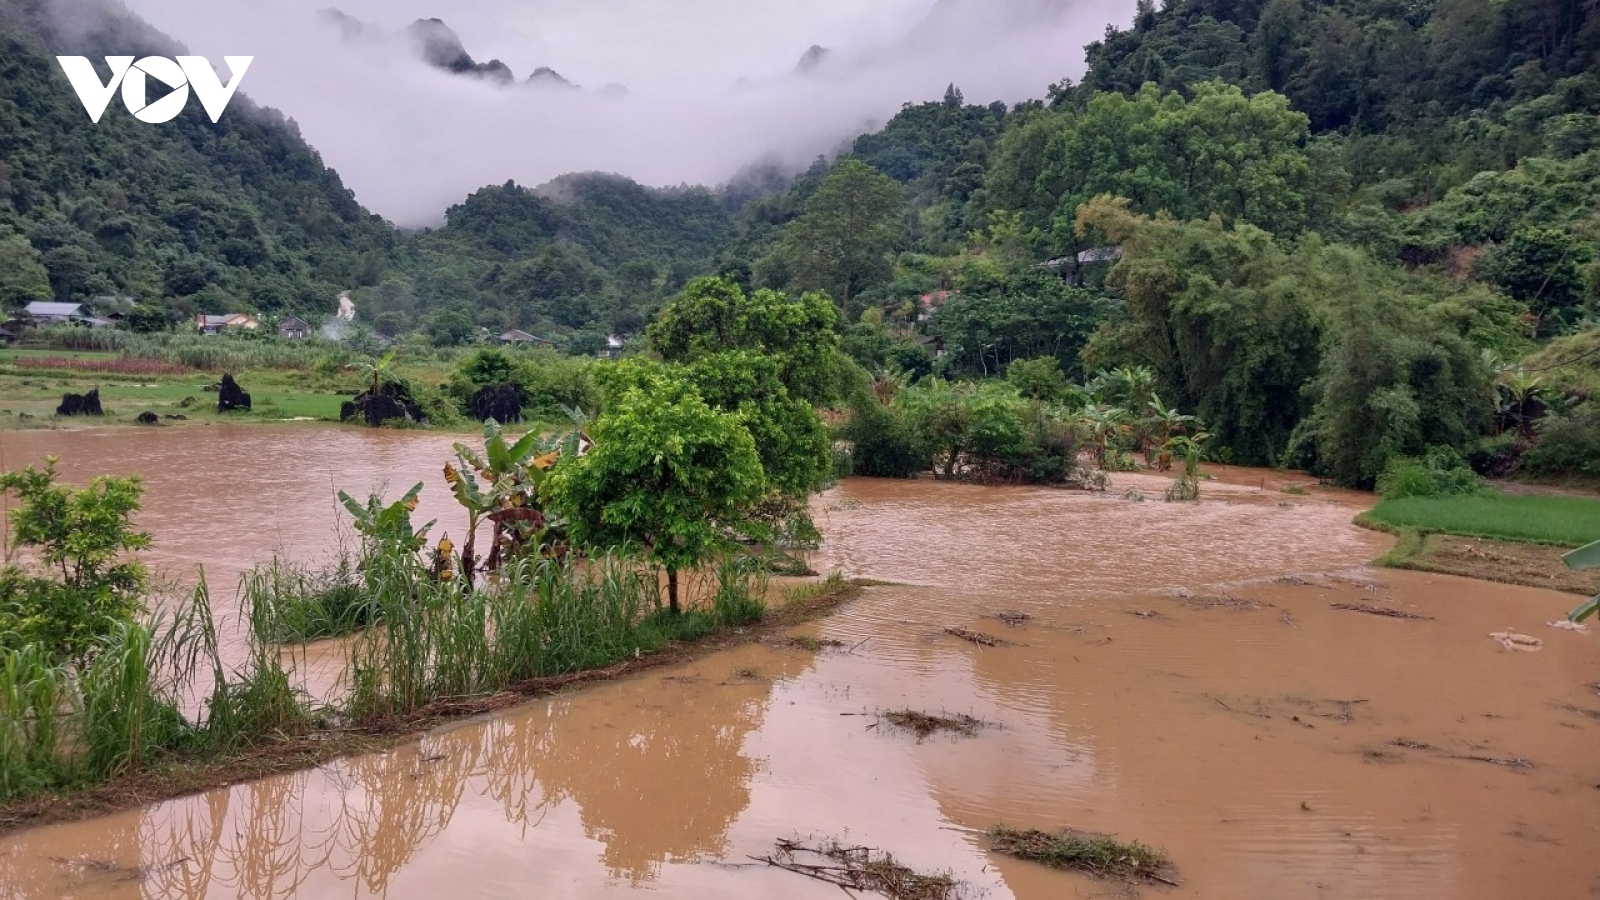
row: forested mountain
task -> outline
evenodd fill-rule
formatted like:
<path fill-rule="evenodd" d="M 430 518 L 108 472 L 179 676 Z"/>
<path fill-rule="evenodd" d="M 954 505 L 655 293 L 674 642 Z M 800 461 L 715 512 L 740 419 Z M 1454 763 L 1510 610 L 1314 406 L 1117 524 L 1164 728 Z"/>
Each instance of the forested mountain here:
<path fill-rule="evenodd" d="M 510 183 L 482 188 L 447 211 L 445 227 L 416 235 L 406 246 L 393 277 L 358 297 L 380 329 L 394 331 L 420 324 L 445 343 L 462 343 L 483 327 L 496 331 L 511 327 L 562 337 L 570 350 L 591 352 L 604 346 L 608 331 L 636 333 L 656 306 L 696 275 L 711 269 L 715 256 L 734 237 L 734 219 L 712 191 L 705 188 L 651 189 L 615 175 L 591 173 L 565 176 L 535 190 Z"/>
<path fill-rule="evenodd" d="M 118 7 L 87 0 L 0 0 L 0 301 L 11 307 L 32 299 L 84 300 L 97 295 L 127 294 L 174 314 L 230 311 L 244 306 L 265 313 L 332 311 L 338 289 L 377 281 L 399 238 L 390 226 L 365 210 L 283 116 L 238 96 L 214 125 L 195 101 L 170 124 L 149 126 L 114 108 L 94 124 L 66 83 L 54 55 L 85 55 L 96 61 L 107 54 L 176 55 L 182 49 Z"/>

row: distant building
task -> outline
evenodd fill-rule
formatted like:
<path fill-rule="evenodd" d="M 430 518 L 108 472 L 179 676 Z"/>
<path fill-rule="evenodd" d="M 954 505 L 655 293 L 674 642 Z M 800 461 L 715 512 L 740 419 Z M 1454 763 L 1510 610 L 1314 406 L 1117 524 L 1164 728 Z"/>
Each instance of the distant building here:
<path fill-rule="evenodd" d="M 1077 254 L 1077 262 L 1079 266 L 1114 263 L 1122 258 L 1123 250 L 1121 246 L 1108 246 L 1084 250 Z"/>
<path fill-rule="evenodd" d="M 376 332 L 370 332 L 370 338 L 381 348 L 387 348 L 393 346 L 395 341 L 392 337 Z"/>
<path fill-rule="evenodd" d="M 497 340 L 502 344 L 524 344 L 551 345 L 552 342 L 518 329 L 511 329 L 501 334 Z"/>
<path fill-rule="evenodd" d="M 918 302 L 917 322 L 925 322 L 932 318 L 933 313 L 947 302 L 953 296 L 954 292 L 949 290 L 938 290 L 921 295 Z"/>
<path fill-rule="evenodd" d="M 1052 259 L 1040 265 L 1081 286 L 1087 283 L 1098 284 L 1104 277 L 1105 270 L 1123 258 L 1123 248 L 1119 246 L 1104 246 L 1084 250 L 1073 256 L 1066 256 Z"/>
<path fill-rule="evenodd" d="M 612 359 L 619 358 L 622 354 L 625 344 L 625 337 L 614 334 L 610 334 L 607 338 L 607 343 L 605 348 L 597 353 L 597 357 L 605 359 Z"/>
<path fill-rule="evenodd" d="M 281 339 L 296 340 L 304 339 L 310 336 L 313 330 L 311 325 L 298 317 L 292 316 L 279 323 L 278 332 Z"/>
<path fill-rule="evenodd" d="M 260 324 L 258 319 L 248 314 L 241 313 L 216 315 L 200 314 L 196 320 L 197 330 L 202 334 L 215 335 L 227 330 L 239 329 L 252 330 L 259 328 Z"/>
<path fill-rule="evenodd" d="M 67 323 L 86 319 L 91 317 L 84 304 L 74 303 L 36 301 L 28 303 L 23 312 L 33 323 L 42 325 Z"/>

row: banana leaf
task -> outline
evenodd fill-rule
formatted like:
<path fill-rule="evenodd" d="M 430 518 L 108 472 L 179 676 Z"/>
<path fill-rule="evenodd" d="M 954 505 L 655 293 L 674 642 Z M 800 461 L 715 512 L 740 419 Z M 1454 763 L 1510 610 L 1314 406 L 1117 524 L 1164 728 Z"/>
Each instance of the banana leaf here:
<path fill-rule="evenodd" d="M 1566 554 L 1564 560 L 1568 567 L 1577 570 L 1600 568 L 1600 542 L 1596 542 Z M 1569 621 L 1581 622 L 1600 612 L 1600 595 L 1581 604 L 1569 613 Z"/>

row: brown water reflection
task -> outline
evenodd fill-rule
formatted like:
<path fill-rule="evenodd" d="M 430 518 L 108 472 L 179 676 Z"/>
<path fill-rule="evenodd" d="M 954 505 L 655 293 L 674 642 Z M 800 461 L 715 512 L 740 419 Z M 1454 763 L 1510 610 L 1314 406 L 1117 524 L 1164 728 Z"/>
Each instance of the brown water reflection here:
<path fill-rule="evenodd" d="M 975 831 L 997 824 L 1107 830 L 1167 848 L 1186 880 L 1170 897 L 1383 898 L 1566 898 L 1600 893 L 1600 693 L 1600 640 L 1545 627 L 1572 603 L 1566 595 L 1421 574 L 1361 569 L 1385 541 L 1348 523 L 1361 497 L 1323 492 L 1290 498 L 1276 475 L 1229 470 L 1196 507 L 1122 499 L 1131 486 L 1158 497 L 1164 480 L 1120 475 L 1111 495 L 852 480 L 817 501 L 827 541 L 817 566 L 903 582 L 880 588 L 811 630 L 854 649 L 813 652 L 756 646 L 539 703 L 430 734 L 398 750 L 83 823 L 33 830 L 0 841 L 0 897 L 589 897 L 642 890 L 664 897 L 837 897 L 836 889 L 748 863 L 777 837 L 818 834 L 884 847 L 921 869 L 949 869 L 992 898 L 1115 896 L 1116 887 L 988 855 Z M 915 739 L 873 727 L 869 712 L 901 707 L 969 713 L 994 725 L 971 740 Z M 439 454 L 435 437 L 404 435 L 393 450 L 420 468 L 391 472 L 395 483 L 427 477 Z M 1433 618 L 1406 622 L 1331 609 L 1336 601 L 1395 605 Z M 1539 653 L 1507 653 L 1486 634 L 1509 627 L 1545 639 Z M 1001 634 L 1016 646 L 982 648 L 944 634 L 950 626 Z M 1531 759 L 1523 771 L 1449 756 Z M 995 618 L 1001 611 L 1030 617 L 1016 628 Z M 1396 739 L 1429 744 L 1437 751 L 1398 748 Z"/>

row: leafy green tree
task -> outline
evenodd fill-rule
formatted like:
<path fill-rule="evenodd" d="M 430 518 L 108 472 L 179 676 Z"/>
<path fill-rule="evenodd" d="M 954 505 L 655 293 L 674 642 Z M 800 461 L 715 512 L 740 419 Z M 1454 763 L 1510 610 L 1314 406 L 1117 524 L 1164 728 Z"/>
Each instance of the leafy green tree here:
<path fill-rule="evenodd" d="M 1592 258 L 1594 248 L 1562 228 L 1525 226 L 1516 230 L 1505 243 L 1481 257 L 1476 264 L 1478 272 L 1502 291 L 1527 305 L 1547 332 L 1571 323 L 1585 299 L 1586 287 L 1581 266 Z"/>
<path fill-rule="evenodd" d="M 1058 360 L 1052 357 L 1043 357 L 1034 359 L 1020 359 L 1011 363 L 1006 369 L 1006 379 L 1022 396 L 1034 399 L 1059 402 L 1065 398 L 1072 389 L 1070 384 L 1061 370 Z"/>
<path fill-rule="evenodd" d="M 13 308 L 23 306 L 30 302 L 50 299 L 52 295 L 50 280 L 39 253 L 26 238 L 20 235 L 0 233 L 0 308 Z"/>
<path fill-rule="evenodd" d="M 1331 310 L 1330 335 L 1315 382 L 1308 388 L 1315 402 L 1314 411 L 1294 433 L 1294 461 L 1349 486 L 1370 487 L 1393 457 L 1421 456 L 1432 447 L 1446 447 L 1464 455 L 1488 430 L 1496 407 L 1490 375 L 1480 352 L 1460 337 L 1433 327 L 1392 294 L 1354 292 L 1336 301 Z"/>
<path fill-rule="evenodd" d="M 581 545 L 600 549 L 636 545 L 645 549 L 651 561 L 667 570 L 671 611 L 679 613 L 678 572 L 707 563 L 724 542 L 727 529 L 737 526 L 749 507 L 765 493 L 766 483 L 753 438 L 735 415 L 711 409 L 689 384 L 667 371 L 634 361 L 618 364 L 626 381 L 591 429 L 594 445 L 584 456 L 562 460 L 545 483 L 550 507 L 566 518 L 572 538 Z"/>
<path fill-rule="evenodd" d="M 651 346 L 667 362 L 689 363 L 727 351 L 752 351 L 778 360 L 778 376 L 792 396 L 812 402 L 826 402 L 836 397 L 838 380 L 838 315 L 826 296 L 812 292 L 795 297 L 764 288 L 748 296 L 731 280 L 704 276 L 689 283 L 681 294 L 668 303 L 646 332 Z"/>
<path fill-rule="evenodd" d="M 21 504 L 11 511 L 12 538 L 19 547 L 36 548 L 43 578 L 10 563 L 10 553 L 0 577 L 0 642 L 41 643 L 59 659 L 83 666 L 89 661 L 101 639 L 119 626 L 128 624 L 141 608 L 148 580 L 144 565 L 128 555 L 150 547 L 150 535 L 133 530 L 130 517 L 138 511 L 143 485 L 139 478 L 99 477 L 82 490 L 57 484 L 56 459 L 48 456 L 44 467 L 0 474 L 0 490 L 14 493 Z"/>
<path fill-rule="evenodd" d="M 961 289 L 936 312 L 927 330 L 944 340 L 946 370 L 956 374 L 978 376 L 998 375 L 1016 360 L 1051 356 L 1063 372 L 1081 373 L 1080 351 L 1112 307 L 1102 295 L 1072 286 L 1044 268 L 1028 267 L 1015 274 L 995 273 L 990 279 L 974 273 L 961 278 Z"/>
<path fill-rule="evenodd" d="M 849 320 L 854 299 L 864 290 L 887 279 L 891 271 L 891 256 L 904 234 L 902 189 L 895 181 L 858 159 L 846 159 L 838 164 L 804 206 L 804 212 L 784 230 L 781 248 L 799 288 L 831 292 Z"/>
<path fill-rule="evenodd" d="M 1100 198 L 1080 211 L 1080 226 L 1100 230 L 1124 247 L 1124 256 L 1108 276 L 1108 287 L 1122 295 L 1128 317 L 1104 325 L 1085 354 L 1097 364 L 1146 366 L 1155 373 L 1154 390 L 1213 425 L 1219 446 L 1228 447 L 1239 461 L 1258 464 L 1280 461 L 1294 427 L 1309 410 L 1301 388 L 1316 375 L 1320 332 L 1316 309 L 1349 289 L 1310 252 L 1291 257 L 1261 230 L 1245 223 L 1229 229 L 1219 222 L 1180 222 L 1131 214 L 1126 202 Z M 1129 412 L 1142 416 L 1149 397 L 1132 400 Z"/>
<path fill-rule="evenodd" d="M 459 346 L 471 343 L 477 332 L 477 327 L 466 313 L 458 309 L 445 309 L 435 314 L 430 322 L 429 331 L 435 343 L 440 346 Z"/>
<path fill-rule="evenodd" d="M 769 487 L 784 496 L 801 502 L 826 484 L 833 468 L 827 428 L 810 403 L 791 394 L 781 380 L 781 358 L 745 350 L 707 355 L 683 366 L 681 372 L 712 408 L 737 415 L 755 441 Z"/>
<path fill-rule="evenodd" d="M 1286 97 L 1270 91 L 1248 96 L 1237 86 L 1214 81 L 1194 85 L 1192 100 L 1148 82 L 1131 97 L 1110 93 L 1093 95 L 1082 109 L 1040 114 L 999 144 L 985 197 L 1022 211 L 1021 226 L 1030 230 L 1034 241 L 1056 249 L 1084 246 L 1089 236 L 1074 231 L 1078 209 L 1100 193 L 1128 198 L 1134 210 L 1151 214 L 1165 211 L 1180 219 L 1203 219 L 1216 214 L 1228 222 L 1246 221 L 1272 232 L 1294 232 L 1305 226 L 1311 170 L 1305 148 L 1310 129 L 1305 115 L 1292 109 Z"/>

